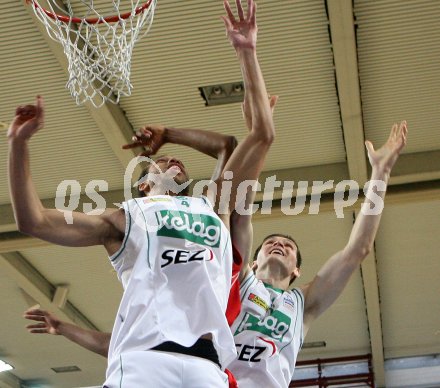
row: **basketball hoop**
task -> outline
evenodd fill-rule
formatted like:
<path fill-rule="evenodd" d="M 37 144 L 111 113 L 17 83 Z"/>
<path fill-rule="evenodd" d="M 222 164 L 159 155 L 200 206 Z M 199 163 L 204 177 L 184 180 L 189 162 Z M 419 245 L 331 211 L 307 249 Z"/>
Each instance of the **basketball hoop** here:
<path fill-rule="evenodd" d="M 112 0 L 112 16 L 103 16 L 101 11 L 93 4 L 95 0 L 64 0 L 65 7 L 61 6 L 61 0 L 47 0 L 49 10 L 44 8 L 35 0 L 25 0 L 33 5 L 33 9 L 37 17 L 45 26 L 49 36 L 54 40 L 61 43 L 68 60 L 69 79 L 66 86 L 78 105 L 89 100 L 96 107 L 100 107 L 107 101 L 117 104 L 122 96 L 130 96 L 132 87 L 130 80 L 131 58 L 135 43 L 148 33 L 153 21 L 157 0 L 148 0 L 143 4 L 138 0 L 124 1 L 131 4 L 129 9 L 120 9 L 120 0 Z M 83 13 L 83 17 L 74 17 L 74 11 Z"/>

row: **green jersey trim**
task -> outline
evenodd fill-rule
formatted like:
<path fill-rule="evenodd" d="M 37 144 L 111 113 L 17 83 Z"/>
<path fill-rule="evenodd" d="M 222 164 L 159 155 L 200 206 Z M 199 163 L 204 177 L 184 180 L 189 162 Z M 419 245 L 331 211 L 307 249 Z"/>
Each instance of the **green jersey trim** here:
<path fill-rule="evenodd" d="M 263 282 L 264 286 L 267 288 L 269 288 L 281 294 L 285 292 L 285 291 L 279 288 L 277 288 L 267 283 Z"/>

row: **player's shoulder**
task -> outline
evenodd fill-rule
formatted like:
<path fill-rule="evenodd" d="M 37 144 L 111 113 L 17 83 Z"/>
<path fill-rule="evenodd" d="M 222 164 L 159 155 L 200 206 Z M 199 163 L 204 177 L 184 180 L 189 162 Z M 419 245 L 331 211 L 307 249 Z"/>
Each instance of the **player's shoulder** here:
<path fill-rule="evenodd" d="M 118 207 L 114 208 L 107 208 L 98 216 L 108 223 L 117 227 L 121 224 L 125 222 L 125 213 L 123 208 L 122 207 Z"/>

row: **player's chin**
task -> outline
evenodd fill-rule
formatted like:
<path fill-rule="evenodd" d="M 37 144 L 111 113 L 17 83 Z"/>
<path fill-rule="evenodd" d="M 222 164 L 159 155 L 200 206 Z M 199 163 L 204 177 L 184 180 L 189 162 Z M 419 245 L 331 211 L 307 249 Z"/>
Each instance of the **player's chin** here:
<path fill-rule="evenodd" d="M 186 183 L 190 180 L 189 179 L 184 173 L 180 173 L 175 176 L 174 181 L 179 185 L 181 185 Z"/>
<path fill-rule="evenodd" d="M 284 256 L 280 255 L 276 254 L 278 255 L 269 255 L 267 259 L 267 262 L 272 264 L 277 263 L 275 264 L 280 265 L 283 267 L 287 267 L 287 258 Z"/>

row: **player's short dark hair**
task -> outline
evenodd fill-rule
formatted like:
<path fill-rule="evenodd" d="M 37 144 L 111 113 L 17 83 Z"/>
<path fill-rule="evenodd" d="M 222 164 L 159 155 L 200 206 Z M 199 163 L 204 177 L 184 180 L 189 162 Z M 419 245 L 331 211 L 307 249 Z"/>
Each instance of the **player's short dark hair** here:
<path fill-rule="evenodd" d="M 256 260 L 259 253 L 265 241 L 273 237 L 282 237 L 288 239 L 294 243 L 297 249 L 296 256 L 296 258 L 297 262 L 295 267 L 300 268 L 302 263 L 302 259 L 298 244 L 297 243 L 291 236 L 279 233 L 275 233 L 273 234 L 267 235 L 263 240 L 262 242 L 257 248 L 254 253 L 253 260 L 254 261 Z M 294 277 L 289 284 L 290 285 L 295 279 Z"/>
<path fill-rule="evenodd" d="M 142 171 L 138 179 L 138 181 L 145 177 L 149 172 L 149 170 L 152 164 L 151 162 L 148 162 L 146 166 Z M 188 196 L 189 194 L 189 186 L 184 187 L 186 188 L 181 189 L 183 190 L 178 194 L 184 196 Z M 144 197 L 146 196 L 145 192 L 139 189 L 139 185 L 138 187 L 138 194 L 140 197 Z M 154 160 L 157 160 L 163 156 L 159 156 Z"/>

